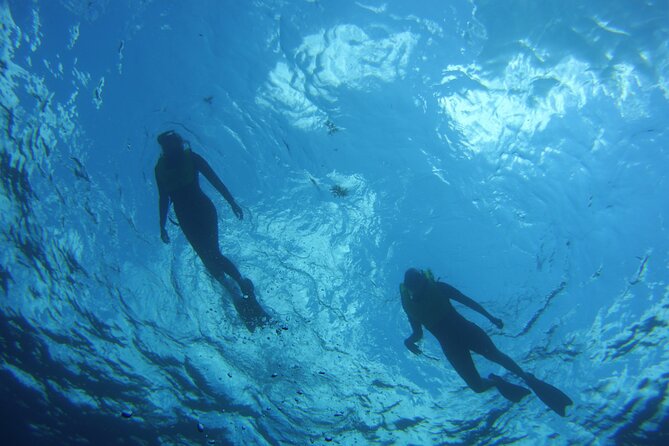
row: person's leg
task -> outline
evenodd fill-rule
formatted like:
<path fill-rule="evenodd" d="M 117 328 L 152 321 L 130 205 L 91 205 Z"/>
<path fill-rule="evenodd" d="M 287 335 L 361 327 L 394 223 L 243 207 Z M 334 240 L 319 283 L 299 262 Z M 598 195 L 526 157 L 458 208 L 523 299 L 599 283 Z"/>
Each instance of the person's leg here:
<path fill-rule="evenodd" d="M 508 356 L 499 350 L 494 344 L 488 335 L 479 327 L 471 322 L 467 321 L 468 326 L 467 335 L 470 340 L 470 346 L 471 350 L 483 356 L 487 359 L 496 363 L 502 366 L 522 379 L 526 379 L 526 374 L 519 365 Z"/>
<path fill-rule="evenodd" d="M 446 333 L 434 333 L 438 340 L 446 357 L 455 370 L 472 390 L 478 393 L 484 392 L 494 385 L 491 381 L 481 377 L 474 364 L 469 349 L 465 346 L 461 345 Z"/>
<path fill-rule="evenodd" d="M 463 372 L 471 381 L 472 374 L 469 368 L 473 368 L 476 375 L 473 382 L 471 383 L 465 379 L 468 383 L 475 391 L 480 392 L 494 386 L 506 399 L 517 403 L 530 393 L 528 389 L 508 382 L 496 375 L 490 374 L 487 379 L 480 376 L 474 367 L 471 355 L 470 350 L 489 358 L 494 355 L 492 351 L 496 351 L 501 354 L 494 346 L 488 337 L 478 326 L 463 319 L 460 321 L 453 321 L 456 339 L 462 339 L 465 345 L 466 358 L 462 360 L 463 354 L 459 353 L 447 355 L 456 369 L 460 367 L 462 371 L 458 371 L 464 379 Z M 442 344 L 445 354 L 448 348 Z M 451 358 L 459 358 L 454 362 Z M 459 363 L 457 368 L 455 362 Z"/>
<path fill-rule="evenodd" d="M 239 271 L 231 261 L 217 250 L 211 252 L 203 253 L 198 252 L 199 257 L 201 258 L 207 269 L 216 279 L 220 281 L 227 275 L 229 276 L 239 284 L 243 279 Z"/>
<path fill-rule="evenodd" d="M 231 261 L 218 250 L 218 245 L 213 250 L 208 245 L 202 252 L 195 248 L 209 272 L 220 282 L 225 278 L 226 274 L 236 281 L 242 292 L 246 296 L 250 298 L 255 298 L 254 291 L 254 286 L 252 282 L 249 278 L 244 278 L 232 261 Z"/>
<path fill-rule="evenodd" d="M 470 326 L 467 331 L 469 336 L 472 341 L 470 348 L 490 360 L 499 364 L 522 379 L 547 406 L 562 416 L 565 416 L 566 407 L 573 404 L 572 400 L 564 393 L 551 385 L 536 378 L 531 374 L 525 372 L 509 357 L 496 348 L 492 341 L 485 332 L 473 323 L 467 322 Z M 507 383 L 499 377 L 491 374 L 492 381 L 497 387 L 501 394 L 513 401 L 519 401 L 526 395 L 528 391 L 522 387 Z"/>
<path fill-rule="evenodd" d="M 237 282 L 243 294 L 253 297 L 253 283 L 248 279 L 243 278 L 241 274 L 233 262 L 221 253 L 218 244 L 218 226 L 216 209 L 209 199 L 205 199 L 191 208 L 191 212 L 180 219 L 181 226 L 186 237 L 212 276 L 221 283 L 227 274 Z"/>

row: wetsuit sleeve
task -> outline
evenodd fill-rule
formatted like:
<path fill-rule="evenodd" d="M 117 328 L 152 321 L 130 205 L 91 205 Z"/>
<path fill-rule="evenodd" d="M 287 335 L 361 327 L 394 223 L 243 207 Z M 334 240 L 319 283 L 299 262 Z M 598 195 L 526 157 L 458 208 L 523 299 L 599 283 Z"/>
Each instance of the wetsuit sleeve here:
<path fill-rule="evenodd" d="M 440 282 L 438 284 L 444 295 L 450 299 L 454 300 L 468 307 L 484 316 L 491 321 L 495 318 L 489 313 L 479 304 L 472 299 L 465 295 L 455 288 L 450 285 Z"/>
<path fill-rule="evenodd" d="M 412 328 L 412 334 L 406 339 L 405 343 L 414 343 L 422 339 L 423 334 L 422 325 L 418 322 L 413 319 L 409 316 L 409 321 Z"/>
<path fill-rule="evenodd" d="M 405 340 L 405 344 L 413 344 L 421 339 L 423 335 L 422 324 L 415 319 L 411 314 L 410 310 L 408 309 L 406 292 L 404 288 L 400 285 L 400 291 L 402 299 L 402 305 L 404 310 L 407 315 L 410 324 L 412 329 L 412 334 Z"/>
<path fill-rule="evenodd" d="M 216 189 L 226 200 L 231 206 L 237 203 L 236 202 L 227 188 L 204 158 L 197 154 L 193 153 L 194 164 L 197 170 L 204 175 L 204 176 Z"/>
<path fill-rule="evenodd" d="M 160 227 L 161 231 L 165 228 L 169 206 L 169 196 L 162 185 L 158 177 L 157 166 L 156 167 L 155 176 L 159 194 L 159 215 Z"/>

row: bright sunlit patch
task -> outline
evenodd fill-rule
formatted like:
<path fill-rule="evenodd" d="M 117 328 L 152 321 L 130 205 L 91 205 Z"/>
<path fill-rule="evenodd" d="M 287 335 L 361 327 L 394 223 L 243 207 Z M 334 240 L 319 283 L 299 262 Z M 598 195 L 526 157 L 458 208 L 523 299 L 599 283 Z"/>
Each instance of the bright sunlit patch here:
<path fill-rule="evenodd" d="M 619 28 L 610 25 L 610 22 L 607 21 L 599 18 L 595 17 L 595 23 L 601 28 L 611 33 L 618 34 L 626 36 L 630 36 L 629 32 Z"/>
<path fill-rule="evenodd" d="M 336 89 L 345 88 L 360 90 L 372 88 L 381 83 L 389 83 L 404 76 L 411 52 L 418 40 L 418 36 L 406 31 L 375 40 L 369 37 L 362 28 L 351 24 L 339 26 L 306 36 L 295 52 L 296 65 L 292 66 L 285 62 L 279 62 L 269 74 L 268 80 L 256 99 L 259 104 L 276 109 L 289 119 L 297 128 L 312 129 L 323 125 L 327 118 L 326 113 L 317 106 L 311 98 L 321 98 L 329 102 L 336 101 L 337 94 Z"/>
<path fill-rule="evenodd" d="M 307 130 L 315 128 L 326 119 L 326 114 L 320 110 L 305 94 L 305 78 L 302 72 L 292 70 L 286 62 L 279 62 L 271 73 L 262 93 L 256 99 L 259 104 L 271 108 L 278 108 L 296 127 Z"/>
<path fill-rule="evenodd" d="M 453 127 L 464 137 L 463 145 L 475 153 L 485 153 L 494 161 L 504 149 L 510 140 L 522 140 L 545 130 L 552 118 L 562 116 L 568 107 L 582 108 L 597 90 L 594 74 L 589 74 L 587 64 L 572 58 L 566 59 L 556 66 L 549 69 L 535 66 L 531 59 L 523 55 L 518 55 L 510 61 L 500 77 L 490 79 L 483 76 L 478 66 L 449 66 L 442 79 L 442 84 L 447 84 L 463 77 L 475 81 L 478 86 L 436 99 L 442 110 L 452 122 Z"/>

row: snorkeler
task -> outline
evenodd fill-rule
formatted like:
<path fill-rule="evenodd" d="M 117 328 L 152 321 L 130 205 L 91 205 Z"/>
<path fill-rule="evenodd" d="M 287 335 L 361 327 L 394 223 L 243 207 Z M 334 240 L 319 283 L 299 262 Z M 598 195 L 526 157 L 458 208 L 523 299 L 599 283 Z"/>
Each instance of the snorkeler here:
<path fill-rule="evenodd" d="M 494 387 L 506 398 L 513 402 L 518 402 L 531 392 L 527 388 L 507 382 L 497 375 L 490 374 L 487 379 L 480 376 L 473 362 L 471 355 L 472 351 L 502 366 L 523 380 L 546 405 L 561 416 L 565 416 L 566 407 L 573 404 L 572 400 L 560 390 L 524 371 L 509 357 L 497 349 L 490 338 L 482 329 L 459 314 L 449 300 L 454 300 L 483 315 L 499 328 L 503 328 L 503 322 L 489 314 L 482 306 L 453 287 L 445 283 L 435 280 L 429 270 L 425 271 L 410 268 L 405 272 L 404 282 L 400 286 L 402 306 L 407 314 L 413 331 L 410 337 L 404 341 L 406 347 L 415 354 L 423 353 L 415 343 L 421 339 L 423 334 L 423 325 L 437 338 L 446 357 L 456 371 L 471 389 L 479 393 Z"/>
<path fill-rule="evenodd" d="M 198 174 L 202 174 L 226 200 L 237 218 L 243 219 L 243 212 L 229 191 L 204 158 L 185 147 L 185 142 L 179 134 L 174 131 L 167 131 L 158 135 L 157 140 L 163 150 L 155 168 L 155 175 L 159 193 L 160 232 L 162 241 L 167 244 L 171 241 L 165 227 L 170 203 L 172 203 L 181 229 L 191 245 L 210 273 L 217 281 L 226 286 L 224 279 L 226 274 L 235 280 L 246 299 L 242 302 L 232 301 L 248 328 L 250 319 L 254 319 L 253 324 L 259 323 L 265 314 L 256 301 L 253 282 L 248 278 L 244 278 L 234 264 L 220 252 L 218 241 L 218 225 L 217 212 L 211 200 L 204 194 L 199 185 Z"/>

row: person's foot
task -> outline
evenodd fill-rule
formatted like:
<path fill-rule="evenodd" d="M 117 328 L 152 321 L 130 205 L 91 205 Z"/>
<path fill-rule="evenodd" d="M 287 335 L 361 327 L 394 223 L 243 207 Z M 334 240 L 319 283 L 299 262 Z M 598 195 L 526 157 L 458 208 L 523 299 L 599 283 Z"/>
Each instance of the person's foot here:
<path fill-rule="evenodd" d="M 490 374 L 488 378 L 494 385 L 498 390 L 500 394 L 510 401 L 517 403 L 521 401 L 523 398 L 531 393 L 529 389 L 511 383 L 494 374 Z"/>
<path fill-rule="evenodd" d="M 249 278 L 244 278 L 240 280 L 239 285 L 241 291 L 244 296 L 248 298 L 254 298 L 254 286 L 252 282 Z"/>

